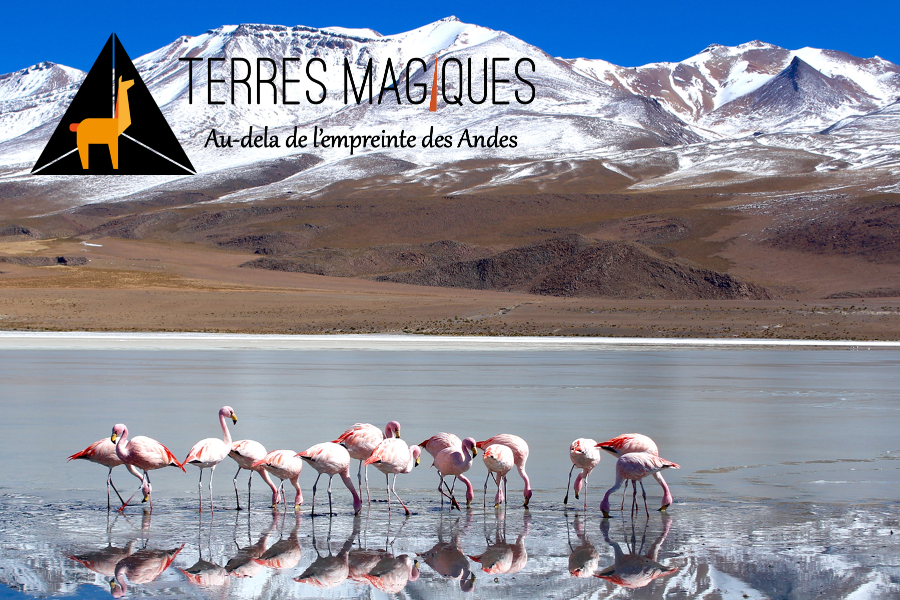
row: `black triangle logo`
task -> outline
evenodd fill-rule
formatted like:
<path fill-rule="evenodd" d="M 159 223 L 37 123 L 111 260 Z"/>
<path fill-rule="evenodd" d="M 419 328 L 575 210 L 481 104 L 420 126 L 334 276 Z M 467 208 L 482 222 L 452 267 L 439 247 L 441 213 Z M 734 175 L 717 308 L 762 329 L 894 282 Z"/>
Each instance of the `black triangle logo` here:
<path fill-rule="evenodd" d="M 32 170 L 32 174 L 65 175 L 192 175 L 195 170 L 118 38 L 112 34 L 94 63 Z"/>

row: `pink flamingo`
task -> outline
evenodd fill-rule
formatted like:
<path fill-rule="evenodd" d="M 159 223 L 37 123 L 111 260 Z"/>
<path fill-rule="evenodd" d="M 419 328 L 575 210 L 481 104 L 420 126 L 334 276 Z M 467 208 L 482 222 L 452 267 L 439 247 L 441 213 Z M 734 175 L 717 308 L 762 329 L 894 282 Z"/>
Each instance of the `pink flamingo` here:
<path fill-rule="evenodd" d="M 483 455 L 483 461 L 488 470 L 488 474 L 485 480 L 484 489 L 484 499 L 483 503 L 486 507 L 486 493 L 488 481 L 493 473 L 497 486 L 497 493 L 495 497 L 495 508 L 499 507 L 501 503 L 505 502 L 505 490 L 507 483 L 507 475 L 514 465 L 514 459 L 512 451 L 509 447 L 499 444 L 493 444 L 486 448 Z"/>
<path fill-rule="evenodd" d="M 90 461 L 108 468 L 107 486 L 108 506 L 109 511 L 111 508 L 110 486 L 115 492 L 124 505 L 125 502 L 111 480 L 112 469 L 124 463 L 117 457 L 115 444 L 108 438 L 104 438 L 95 442 L 83 450 L 68 457 L 68 461 L 81 459 Z M 128 471 L 143 482 L 143 477 L 133 465 L 125 465 Z"/>
<path fill-rule="evenodd" d="M 637 433 L 629 433 L 620 435 L 607 441 L 598 443 L 596 447 L 606 451 L 614 456 L 619 457 L 629 453 L 642 452 L 646 452 L 655 456 L 659 456 L 657 444 L 649 437 L 645 435 Z M 653 477 L 663 487 L 664 495 L 669 491 L 661 472 L 654 472 Z M 623 493 L 622 510 L 624 510 L 624 494 L 627 489 L 627 482 L 626 489 Z M 668 505 L 664 505 L 660 510 L 664 512 Z"/>
<path fill-rule="evenodd" d="M 150 501 L 150 507 L 152 512 L 151 484 L 148 471 L 171 466 L 177 467 L 186 472 L 183 466 L 166 446 L 155 440 L 144 436 L 137 436 L 130 441 L 128 439 L 128 428 L 123 424 L 116 424 L 112 429 L 111 442 L 116 443 L 116 454 L 122 462 L 143 470 L 142 487 L 144 494 L 143 502 Z M 126 506 L 127 502 L 120 507 L 120 512 Z"/>
<path fill-rule="evenodd" d="M 155 550 L 147 549 L 136 552 L 118 562 L 115 568 L 115 577 L 110 583 L 111 593 L 114 598 L 122 598 L 127 592 L 126 578 L 132 584 L 140 584 L 152 582 L 167 570 L 184 546 L 183 544 L 180 548 L 169 550 Z"/>
<path fill-rule="evenodd" d="M 574 488 L 575 498 L 578 499 L 580 490 L 584 485 L 585 493 L 585 502 L 584 507 L 587 508 L 586 488 L 588 478 L 591 472 L 600 462 L 602 457 L 601 453 L 597 448 L 598 444 L 595 440 L 587 438 L 578 438 L 571 443 L 570 448 L 570 458 L 573 464 L 569 474 L 569 482 L 567 485 L 567 492 L 564 498 L 564 506 L 568 501 L 568 492 L 571 481 L 572 473 L 576 467 L 583 470 L 576 477 Z"/>
<path fill-rule="evenodd" d="M 483 449 L 493 444 L 501 444 L 510 448 L 513 454 L 515 465 L 524 482 L 524 494 L 525 500 L 524 507 L 527 508 L 533 493 L 525 467 L 529 453 L 529 449 L 527 443 L 520 437 L 510 434 L 499 434 L 478 443 L 477 441 L 476 448 Z"/>
<path fill-rule="evenodd" d="M 647 452 L 633 452 L 620 457 L 616 464 L 616 484 L 607 491 L 601 503 L 601 508 L 604 518 L 608 518 L 610 509 L 609 496 L 621 486 L 623 481 L 632 481 L 633 495 L 632 514 L 636 509 L 636 491 L 635 482 L 641 482 L 642 491 L 645 507 L 645 511 L 649 518 L 649 512 L 646 500 L 646 495 L 641 480 L 647 476 L 667 468 L 679 469 L 680 465 Z M 664 511 L 672 502 L 672 497 L 668 487 L 663 480 L 662 483 L 664 494 L 660 511 Z"/>
<path fill-rule="evenodd" d="M 421 450 L 418 446 L 409 447 L 404 441 L 398 438 L 389 438 L 383 440 L 375 449 L 369 458 L 365 460 L 364 465 L 374 464 L 386 476 L 388 499 L 388 508 L 390 513 L 391 494 L 393 494 L 401 504 L 407 515 L 411 514 L 408 509 L 395 491 L 397 475 L 408 473 L 415 467 L 419 465 Z M 393 487 L 390 485 L 389 474 L 394 474 Z"/>
<path fill-rule="evenodd" d="M 279 491 L 286 507 L 286 499 L 283 491 L 284 481 L 288 480 L 294 487 L 296 491 L 294 507 L 296 511 L 303 502 L 302 491 L 299 482 L 299 478 L 303 465 L 302 459 L 297 457 L 297 453 L 292 450 L 276 450 L 268 453 L 262 458 L 252 464 L 251 468 L 255 469 L 261 466 L 280 479 L 281 483 L 277 491 L 273 492 L 273 509 L 277 507 L 279 499 Z"/>
<path fill-rule="evenodd" d="M 462 448 L 462 442 L 459 437 L 451 433 L 441 432 L 424 441 L 418 445 L 423 448 L 434 458 L 438 453 L 447 448 Z M 456 507 L 459 511 L 459 506 L 455 499 L 451 495 L 451 505 Z M 473 498 L 474 496 L 474 490 L 467 487 L 467 493 L 471 492 Z M 450 489 L 444 481 L 444 488 L 450 493 Z M 441 498 L 442 506 L 444 498 L 447 494 L 442 493 Z M 438 471 L 439 477 L 441 476 L 440 470 Z"/>
<path fill-rule="evenodd" d="M 377 446 L 385 439 L 400 437 L 400 424 L 396 421 L 390 421 L 386 426 L 383 433 L 376 426 L 366 423 L 357 423 L 346 430 L 332 442 L 344 446 L 348 451 L 352 459 L 359 460 L 358 479 L 358 486 L 362 489 L 362 469 L 365 460 L 369 458 Z M 365 469 L 367 500 L 371 504 L 369 490 L 367 469 Z"/>
<path fill-rule="evenodd" d="M 473 485 L 464 475 L 471 467 L 473 459 L 477 454 L 475 439 L 470 437 L 462 441 L 460 446 L 451 446 L 443 449 L 434 456 L 434 465 L 437 469 L 440 476 L 440 481 L 438 489 L 442 496 L 442 502 L 445 495 L 458 510 L 459 506 L 453 495 L 453 490 L 457 479 L 461 480 L 466 486 L 467 509 L 474 497 Z M 449 488 L 449 492 L 445 493 L 443 488 L 447 485 L 443 479 L 448 476 L 454 476 L 454 482 Z"/>
<path fill-rule="evenodd" d="M 322 474 L 329 475 L 328 497 L 329 501 L 329 515 L 332 511 L 331 485 L 334 475 L 339 475 L 353 496 L 354 514 L 358 514 L 362 504 L 349 476 L 350 456 L 346 448 L 334 442 L 326 442 L 315 445 L 296 455 L 309 463 L 318 473 L 313 489 L 312 511 L 314 512 L 317 484 Z"/>
<path fill-rule="evenodd" d="M 249 509 L 252 487 L 252 476 L 253 472 L 257 472 L 267 485 L 275 492 L 277 488 L 269 476 L 267 471 L 261 466 L 253 469 L 252 464 L 265 457 L 267 452 L 263 445 L 253 440 L 239 440 L 231 444 L 231 448 L 229 455 L 239 466 L 239 467 L 233 479 L 237 505 L 237 510 L 242 510 L 240 505 L 237 487 L 237 479 L 242 469 L 250 470 L 250 477 L 248 480 L 248 509 Z"/>
<path fill-rule="evenodd" d="M 212 483 L 215 467 L 226 458 L 231 450 L 232 439 L 228 428 L 226 419 L 230 418 L 235 425 L 238 420 L 231 406 L 223 406 L 218 413 L 221 428 L 223 432 L 223 439 L 209 438 L 197 442 L 191 449 L 182 464 L 191 464 L 200 468 L 200 478 L 198 482 L 198 494 L 200 498 L 200 508 L 202 512 L 202 478 L 203 470 L 208 467 L 211 471 L 209 481 L 210 508 L 213 509 L 212 494 Z"/>

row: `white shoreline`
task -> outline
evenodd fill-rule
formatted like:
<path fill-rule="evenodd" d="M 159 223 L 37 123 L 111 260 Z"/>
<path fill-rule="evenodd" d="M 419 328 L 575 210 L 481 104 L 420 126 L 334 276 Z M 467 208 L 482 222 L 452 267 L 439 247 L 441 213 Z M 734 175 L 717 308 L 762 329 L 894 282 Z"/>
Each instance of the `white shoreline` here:
<path fill-rule="evenodd" d="M 236 349 L 285 350 L 474 351 L 521 350 L 587 350 L 684 348 L 737 348 L 780 347 L 857 349 L 900 348 L 900 341 L 745 339 L 658 338 L 515 336 L 436 336 L 405 334 L 356 334 L 310 335 L 135 332 L 28 332 L 0 331 L 0 350 L 94 349 L 225 350 Z"/>

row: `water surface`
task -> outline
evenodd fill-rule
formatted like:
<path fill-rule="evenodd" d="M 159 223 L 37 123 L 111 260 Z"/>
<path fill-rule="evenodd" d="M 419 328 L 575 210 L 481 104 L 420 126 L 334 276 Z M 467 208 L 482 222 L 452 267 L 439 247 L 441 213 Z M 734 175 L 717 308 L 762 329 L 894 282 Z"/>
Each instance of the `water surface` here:
<path fill-rule="evenodd" d="M 577 347 L 493 350 L 307 350 L 76 348 L 0 349 L 0 386 L 4 408 L 2 447 L 6 456 L 0 481 L 0 581 L 8 587 L 0 597 L 51 596 L 108 597 L 116 563 L 131 556 L 121 569 L 178 549 L 169 567 L 148 581 L 127 583 L 127 595 L 216 598 L 353 597 L 523 597 L 882 598 L 900 594 L 898 427 L 900 350 Z M 353 519 L 348 492 L 338 480 L 334 485 L 335 517 L 321 511 L 324 485 L 320 486 L 316 518 L 309 515 L 313 471 L 300 475 L 306 501 L 299 517 L 266 509 L 269 493 L 260 480 L 253 482 L 253 511 L 234 511 L 231 462 L 223 463 L 215 475 L 215 514 L 197 513 L 197 469 L 154 472 L 154 514 L 129 507 L 122 516 L 106 515 L 105 468 L 64 457 L 107 435 L 116 421 L 165 443 L 180 459 L 197 440 L 219 434 L 215 412 L 225 403 L 240 416 L 232 436 L 258 440 L 268 448 L 302 449 L 333 438 L 351 423 L 400 421 L 404 440 L 414 444 L 441 430 L 482 439 L 499 432 L 517 433 L 530 443 L 528 470 L 536 491 L 529 511 L 522 508 L 521 479 L 511 474 L 507 509 L 481 508 L 484 467 L 478 460 L 470 473 L 479 493 L 471 511 L 440 510 L 431 460 L 399 480 L 397 490 L 414 513 L 408 519 L 379 501 Z M 591 477 L 586 512 L 580 499 L 563 508 L 570 441 L 579 436 L 601 440 L 634 430 L 654 437 L 662 455 L 683 466 L 666 474 L 676 501 L 668 512 L 601 519 L 596 506 L 614 479 L 614 459 L 606 456 Z M 349 573 L 326 590 L 296 578 L 328 563 Z M 279 570 L 253 560 L 293 548 Z M 369 477 L 375 499 L 385 498 L 383 475 L 372 469 Z M 184 573 L 199 564 L 210 570 L 204 586 Z M 130 493 L 137 482 L 118 468 L 113 478 Z M 660 488 L 647 480 L 649 508 L 659 507 Z M 362 577 L 369 566 L 386 581 Z"/>

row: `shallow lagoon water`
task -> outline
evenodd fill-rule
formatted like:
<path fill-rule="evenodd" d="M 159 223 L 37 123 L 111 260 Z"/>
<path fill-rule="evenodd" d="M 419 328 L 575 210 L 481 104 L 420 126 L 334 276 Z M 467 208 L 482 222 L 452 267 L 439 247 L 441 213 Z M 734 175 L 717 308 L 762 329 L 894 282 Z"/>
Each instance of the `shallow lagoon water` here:
<path fill-rule="evenodd" d="M 393 350 L 138 348 L 128 346 L 0 349 L 4 463 L 0 485 L 0 581 L 7 586 L 0 597 L 109 597 L 116 562 L 130 553 L 132 565 L 156 555 L 152 550 L 179 550 L 168 568 L 151 580 L 129 583 L 127 596 L 223 598 L 402 597 L 711 598 L 889 598 L 900 594 L 900 436 L 900 350 L 568 346 L 479 349 L 442 349 L 438 340 L 434 347 Z M 196 440 L 219 434 L 215 411 L 226 403 L 240 416 L 232 436 L 258 440 L 269 448 L 302 449 L 333 438 L 352 422 L 400 420 L 403 439 L 414 444 L 442 429 L 481 439 L 502 431 L 520 434 L 531 446 L 528 470 L 536 491 L 529 511 L 522 508 L 521 481 L 513 472 L 509 479 L 510 504 L 504 509 L 481 508 L 484 467 L 478 460 L 470 473 L 479 493 L 471 511 L 440 510 L 431 460 L 399 480 L 397 489 L 414 514 L 408 518 L 377 501 L 354 520 L 346 488 L 334 482 L 335 516 L 324 515 L 325 486 L 320 484 L 316 517 L 310 516 L 312 469 L 300 475 L 306 501 L 299 516 L 268 511 L 269 489 L 255 479 L 251 511 L 235 511 L 230 460 L 217 469 L 214 486 L 216 512 L 197 514 L 197 469 L 154 472 L 154 510 L 151 516 L 135 505 L 120 515 L 107 515 L 103 467 L 64 459 L 125 422 L 133 434 L 159 438 L 181 459 Z M 676 500 L 667 515 L 616 513 L 602 520 L 598 503 L 614 479 L 614 460 L 606 455 L 590 479 L 586 512 L 581 499 L 562 506 L 568 469 L 567 445 L 576 437 L 603 438 L 637 430 L 655 438 L 663 455 L 683 466 L 666 474 Z M 338 573 L 328 589 L 296 581 L 308 568 L 332 564 Z M 252 560 L 293 548 L 279 570 Z M 205 586 L 185 575 L 202 559 L 211 571 Z M 370 469 L 372 498 L 384 500 L 384 476 Z M 372 557 L 382 560 L 379 580 L 361 577 Z M 113 477 L 129 495 L 137 482 L 117 468 Z M 651 509 L 660 506 L 660 488 L 650 480 L 646 486 Z M 419 561 L 412 580 L 404 554 Z M 246 495 L 246 471 L 239 481 Z"/>

